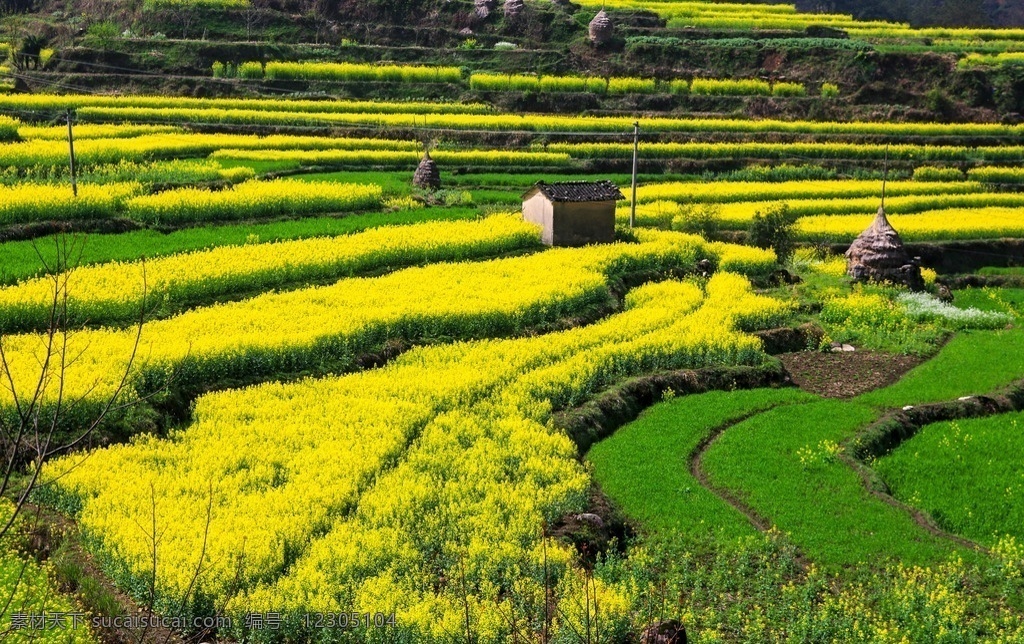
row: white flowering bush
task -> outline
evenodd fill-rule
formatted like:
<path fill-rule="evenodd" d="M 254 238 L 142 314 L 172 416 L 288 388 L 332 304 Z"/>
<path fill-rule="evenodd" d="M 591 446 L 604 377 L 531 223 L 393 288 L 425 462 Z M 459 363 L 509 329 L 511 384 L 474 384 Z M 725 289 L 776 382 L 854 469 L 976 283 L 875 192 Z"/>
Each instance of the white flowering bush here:
<path fill-rule="evenodd" d="M 1012 321 L 1011 316 L 1003 313 L 982 310 L 975 308 L 959 308 L 945 303 L 926 293 L 902 293 L 897 296 L 898 302 L 903 305 L 908 315 L 918 320 L 927 321 L 940 321 L 951 325 L 957 329 L 992 329 L 1004 327 Z"/>

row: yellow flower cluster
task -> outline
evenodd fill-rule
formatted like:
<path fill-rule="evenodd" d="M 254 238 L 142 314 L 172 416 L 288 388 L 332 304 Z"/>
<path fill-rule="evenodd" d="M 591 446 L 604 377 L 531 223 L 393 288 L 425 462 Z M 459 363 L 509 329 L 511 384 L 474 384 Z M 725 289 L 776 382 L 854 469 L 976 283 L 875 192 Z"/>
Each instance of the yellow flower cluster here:
<path fill-rule="evenodd" d="M 87 107 L 191 108 L 247 109 L 252 110 L 343 113 L 374 112 L 419 113 L 486 113 L 491 111 L 491 107 L 483 104 L 465 103 L 407 102 L 332 100 L 253 99 L 249 98 L 197 98 L 176 96 L 154 95 L 40 94 L 0 94 L 0 109 L 12 111 L 42 111 L 46 112 Z"/>
<path fill-rule="evenodd" d="M 801 248 L 796 250 L 794 257 L 794 262 L 810 270 L 835 277 L 844 277 L 847 273 L 847 262 L 845 257 L 836 255 L 834 256 L 821 257 L 812 248 Z"/>
<path fill-rule="evenodd" d="M 681 204 L 675 201 L 654 201 L 646 203 L 638 203 L 635 210 L 635 223 L 639 226 L 667 229 L 671 229 L 675 218 L 683 213 L 683 208 Z M 631 215 L 631 205 L 617 206 L 616 213 L 616 221 L 624 224 L 628 222 Z"/>
<path fill-rule="evenodd" d="M 47 623 L 47 629 L 12 628 L 12 614 L 30 615 L 81 612 L 81 608 L 73 604 L 70 598 L 59 593 L 49 567 L 38 563 L 29 554 L 20 552 L 23 547 L 22 540 L 27 527 L 21 515 L 0 541 L 0 595 L 3 599 L 3 608 L 0 612 L 0 629 L 5 633 L 4 640 L 16 643 L 37 642 L 43 644 L 91 644 L 96 641 L 86 624 L 80 624 L 78 628 L 71 628 L 70 618 L 61 626 Z M 0 501 L 0 525 L 6 525 L 14 508 L 10 501 L 3 497 Z"/>
<path fill-rule="evenodd" d="M 136 197 L 127 202 L 127 214 L 135 219 L 152 223 L 173 223 L 238 219 L 253 219 L 292 215 L 306 215 L 316 213 L 333 213 L 380 208 L 384 194 L 380 186 L 280 179 L 271 181 L 250 181 L 219 191 L 190 188 L 175 189 L 155 194 Z"/>
<path fill-rule="evenodd" d="M 586 92 L 603 94 L 654 93 L 659 87 L 656 80 L 631 77 L 615 77 L 545 76 L 521 74 L 495 74 L 477 73 L 470 76 L 470 87 L 477 90 L 492 91 Z M 669 86 L 665 85 L 665 91 L 669 91 Z"/>
<path fill-rule="evenodd" d="M 793 4 L 760 4 L 643 0 L 582 0 L 580 4 L 593 10 L 604 8 L 635 11 L 640 10 L 653 11 L 666 20 L 670 28 L 696 28 L 731 31 L 772 30 L 802 31 L 812 26 L 824 26 L 847 31 L 852 39 L 918 39 L 926 42 L 951 40 L 969 42 L 1001 40 L 1013 43 L 1024 40 L 1024 29 L 986 28 L 911 28 L 908 24 L 855 19 L 847 14 L 799 12 Z"/>
<path fill-rule="evenodd" d="M 848 325 L 868 326 L 872 324 L 892 317 L 900 310 L 898 306 L 882 295 L 875 293 L 866 293 L 861 289 L 857 289 L 852 293 L 845 296 L 832 297 L 826 301 L 822 311 L 822 320 L 829 323 L 844 323 Z"/>
<path fill-rule="evenodd" d="M 77 268 L 60 278 L 40 277 L 13 286 L 0 288 L 0 330 L 43 328 L 48 320 L 57 287 L 61 298 L 67 302 L 69 323 L 118 324 L 139 318 L 144 288 L 147 310 L 175 310 L 235 293 L 269 289 L 289 284 L 338 278 L 362 272 L 420 263 L 459 260 L 540 246 L 536 227 L 518 217 L 496 216 L 480 221 L 431 222 L 402 227 L 385 226 L 345 236 L 223 247 L 168 256 L 141 262 L 117 262 Z"/>
<path fill-rule="evenodd" d="M 165 122 L 208 122 L 265 124 L 334 123 L 365 124 L 400 127 L 412 127 L 428 122 L 431 126 L 459 129 L 602 132 L 613 131 L 631 132 L 636 119 L 629 117 L 605 116 L 569 116 L 534 114 L 520 115 L 507 114 L 402 112 L 388 108 L 346 113 L 290 110 L 286 103 L 273 109 L 249 109 L 243 104 L 230 107 L 82 107 L 78 115 L 84 120 L 104 122 L 121 122 L 139 120 Z M 733 119 L 696 119 L 658 117 L 639 120 L 644 131 L 761 133 L 772 132 L 829 135 L 857 134 L 899 136 L 991 136 L 1020 137 L 1024 130 L 1020 125 L 964 123 L 947 124 L 930 123 L 827 122 Z M 853 155 L 848 158 L 863 158 L 856 150 L 871 151 L 872 158 L 884 156 L 885 144 L 828 144 Z M 948 146 L 892 145 L 893 157 L 905 158 L 916 150 L 941 150 Z M 780 151 L 803 149 L 813 150 L 815 144 L 763 144 L 766 149 Z M 643 146 L 646 151 L 657 150 L 661 146 L 684 146 L 690 144 L 649 144 Z M 717 146 L 727 149 L 730 143 L 699 145 Z M 605 144 L 606 149 L 615 149 L 615 144 Z M 1000 148 L 983 148 L 996 153 Z M 641 79 L 620 79 L 624 83 Z M 951 148 L 968 152 L 972 148 Z M 632 148 L 623 144 L 620 149 Z M 575 144 L 557 144 L 570 147 Z"/>
<path fill-rule="evenodd" d="M 771 95 L 772 91 L 771 85 L 766 81 L 755 79 L 721 79 L 695 78 L 689 85 L 685 85 L 685 81 L 673 83 L 673 89 L 679 93 L 688 93 L 696 95 L 740 95 L 744 96 L 763 95 Z"/>
<path fill-rule="evenodd" d="M 775 252 L 769 249 L 763 249 L 751 246 L 732 244 L 720 242 L 712 242 L 707 245 L 714 252 L 718 254 L 719 260 L 718 270 L 733 272 L 751 276 L 764 276 L 776 269 L 778 264 L 778 260 Z"/>
<path fill-rule="evenodd" d="M 76 143 L 76 158 L 84 165 L 90 165 L 131 161 L 137 162 L 174 157 L 192 157 L 209 154 L 223 148 L 244 149 L 331 149 L 376 150 L 418 150 L 422 147 L 414 141 L 396 141 L 380 139 L 355 139 L 276 135 L 263 137 L 251 135 L 172 133 L 143 135 L 127 139 L 86 139 Z M 66 141 L 48 140 L 34 140 L 0 145 L 0 167 L 30 168 L 36 166 L 67 165 L 68 150 Z"/>
<path fill-rule="evenodd" d="M 604 93 L 608 90 L 608 80 L 599 77 L 559 76 L 547 76 L 516 74 L 495 74 L 475 73 L 470 76 L 470 87 L 475 90 L 492 91 L 535 91 L 558 92 L 581 92 Z"/>
<path fill-rule="evenodd" d="M 872 215 L 876 212 L 880 202 L 878 197 L 860 197 L 852 196 L 848 198 L 805 199 L 743 202 L 724 204 L 714 212 L 725 227 L 745 227 L 749 225 L 755 214 L 785 204 L 792 217 L 809 217 L 835 215 Z M 910 214 L 957 208 L 972 209 L 991 207 L 1005 207 L 1024 206 L 1024 197 L 1016 193 L 999 193 L 977 192 L 964 194 L 952 193 L 942 193 L 941 189 L 935 194 L 927 194 L 887 197 L 885 205 L 887 214 Z M 661 205 L 671 202 L 654 202 Z M 666 212 L 663 205 L 658 210 Z"/>
<path fill-rule="evenodd" d="M 0 141 L 8 141 L 17 140 L 19 136 L 19 130 L 21 123 L 16 119 L 4 115 L 0 115 Z"/>
<path fill-rule="evenodd" d="M 970 168 L 967 172 L 968 179 L 989 183 L 1004 183 L 1015 184 L 1024 183 L 1024 168 L 1016 167 L 1000 167 L 987 166 L 983 167 Z"/>
<path fill-rule="evenodd" d="M 239 150 L 225 149 L 213 153 L 210 158 L 221 159 L 270 161 L 296 161 L 303 165 L 324 164 L 375 166 L 413 166 L 421 160 L 421 151 L 373 150 Z M 503 150 L 438 150 L 431 151 L 431 157 L 440 163 L 454 165 L 497 166 L 567 166 L 572 162 L 568 154 L 533 151 Z"/>
<path fill-rule="evenodd" d="M 909 314 L 906 306 L 879 293 L 868 293 L 858 287 L 852 293 L 844 296 L 834 293 L 827 297 L 819 317 L 831 337 L 850 336 L 866 336 L 872 334 L 883 335 L 888 341 L 899 342 L 912 341 L 915 332 L 919 332 L 919 325 Z"/>
<path fill-rule="evenodd" d="M 655 79 L 648 79 L 633 77 L 613 77 L 609 79 L 607 91 L 610 94 L 646 94 L 653 93 L 656 88 L 656 83 Z"/>
<path fill-rule="evenodd" d="M 1018 161 L 1024 158 L 1024 147 L 1011 145 L 978 147 L 947 145 L 852 143 L 834 141 L 797 143 L 770 143 L 749 141 L 735 142 L 644 143 L 641 147 L 644 158 L 671 159 L 713 159 L 734 158 L 768 160 L 814 159 L 865 160 L 881 160 L 887 157 L 910 161 Z M 621 143 L 553 143 L 546 146 L 547 151 L 564 152 L 576 158 L 631 158 L 633 145 Z M 711 123 L 698 121 L 671 123 L 655 123 L 646 121 L 648 130 L 703 132 Z M 736 126 L 731 121 L 718 121 L 714 123 L 724 131 L 752 134 L 775 131 L 773 122 L 767 122 L 763 130 L 757 126 L 765 121 L 747 121 L 751 126 Z M 806 127 L 807 132 L 824 136 L 849 134 L 841 127 L 838 132 L 818 131 L 821 123 L 799 123 L 796 127 Z M 854 130 L 861 124 L 845 124 Z M 969 136 L 971 132 L 965 131 L 958 136 Z M 790 131 L 789 127 L 780 127 L 779 131 Z M 904 133 L 893 133 L 889 136 L 902 136 Z M 949 132 L 947 136 L 957 136 L 956 132 Z M 534 127 L 539 130 L 552 128 Z"/>
<path fill-rule="evenodd" d="M 723 272 L 709 279 L 704 292 L 695 284 L 674 282 L 645 286 L 627 296 L 626 310 L 594 325 L 537 337 L 457 343 L 414 350 L 376 371 L 290 384 L 272 384 L 204 396 L 196 403 L 194 424 L 164 440 L 152 437 L 51 463 L 45 475 L 81 503 L 80 524 L 102 543 L 103 551 L 136 580 L 149 575 L 152 545 L 135 525 L 151 525 L 153 506 L 160 535 L 158 580 L 160 593 L 179 598 L 203 557 L 201 591 L 216 603 L 228 599 L 230 612 L 275 610 L 293 614 L 323 610 L 396 611 L 400 628 L 426 640 L 442 636 L 445 625 L 458 624 L 465 607 L 453 580 L 464 574 L 474 623 L 489 641 L 507 641 L 508 625 L 499 617 L 512 606 L 504 589 L 515 585 L 524 595 L 543 596 L 541 568 L 545 551 L 560 594 L 570 600 L 583 589 L 574 583 L 567 548 L 542 537 L 542 525 L 582 506 L 590 483 L 568 438 L 548 425 L 552 411 L 576 404 L 614 381 L 649 371 L 762 361 L 759 341 L 736 330 L 757 323 L 775 323 L 789 311 L 782 303 L 755 295 L 745 278 Z M 570 278 L 580 264 L 612 264 L 641 259 L 625 246 L 550 252 L 513 262 L 553 261 L 556 254 L 570 260 L 556 271 L 559 283 Z M 625 619 L 626 601 L 604 585 L 599 591 L 617 621 Z M 492 277 L 487 286 L 506 300 L 528 287 L 528 275 L 517 275 L 515 288 L 502 288 Z M 563 629 L 568 629 L 578 614 L 566 603 Z M 486 274 L 510 274 L 500 263 L 490 263 Z M 477 294 L 464 283 L 456 290 L 465 298 Z M 231 585 L 240 583 L 241 595 L 228 598 Z"/>
<path fill-rule="evenodd" d="M 164 161 L 142 162 L 120 161 L 116 163 L 96 165 L 81 165 L 76 168 L 79 186 L 94 184 L 126 183 L 137 182 L 145 186 L 174 184 L 179 185 L 223 181 L 235 183 L 255 178 L 256 174 L 252 168 L 245 166 L 223 168 L 220 163 L 211 160 L 178 159 Z M 58 183 L 70 186 L 70 168 L 65 164 L 21 169 L 14 167 L 0 168 L 0 182 L 8 184 L 18 183 L 23 186 L 33 183 Z"/>
<path fill-rule="evenodd" d="M 960 641 L 977 639 L 968 624 L 975 620 L 974 628 L 990 636 L 994 642 L 1017 642 L 1024 636 L 1024 632 L 1018 612 L 1006 606 L 991 605 L 987 613 L 971 615 L 971 606 L 977 601 L 971 594 L 970 585 L 964 582 L 969 578 L 968 567 L 957 557 L 950 561 L 931 567 L 897 565 L 884 571 L 876 585 L 881 583 L 882 591 L 863 584 L 844 585 L 837 594 L 824 595 L 819 610 L 824 621 L 847 622 L 847 637 L 860 641 L 901 643 L 915 641 Z"/>
<path fill-rule="evenodd" d="M 460 68 L 411 65 L 347 63 L 281 62 L 275 61 L 265 64 L 264 74 L 267 79 L 331 80 L 356 82 L 365 81 L 426 83 L 461 83 L 462 77 Z"/>
<path fill-rule="evenodd" d="M 1010 579 L 1020 579 L 1024 574 L 1024 544 L 1020 543 L 1015 537 L 1007 535 L 998 539 L 991 551 L 999 563 L 1003 570 L 1003 574 Z"/>
<path fill-rule="evenodd" d="M 904 240 L 930 240 L 981 239 L 1015 237 L 1024 237 L 1024 201 L 1016 208 L 990 208 L 935 210 L 913 215 L 891 216 L 890 221 Z M 840 242 L 853 240 L 870 225 L 873 217 L 868 215 L 851 215 L 847 216 L 826 216 L 806 217 L 797 221 L 796 234 L 800 239 Z M 1015 197 L 1020 196 L 997 194 L 992 198 Z"/>
<path fill-rule="evenodd" d="M 997 54 L 985 55 L 974 53 L 966 56 L 957 62 L 957 66 L 961 69 L 971 69 L 981 67 L 1000 67 L 1006 65 L 1018 65 L 1024 63 L 1024 52 L 1002 52 Z"/>
<path fill-rule="evenodd" d="M 255 178 L 256 174 L 252 168 L 242 166 L 225 168 L 215 161 L 203 160 L 180 159 L 145 163 L 135 163 L 127 161 L 83 168 L 79 176 L 81 181 L 104 183 L 133 180 L 145 184 L 184 184 L 220 181 L 235 183 Z M 58 168 L 62 171 L 67 168 Z"/>
<path fill-rule="evenodd" d="M 184 132 L 177 126 L 120 124 L 81 124 L 74 126 L 73 133 L 76 141 L 88 139 L 117 139 L 132 138 L 144 135 L 173 134 Z M 23 140 L 59 140 L 63 142 L 67 141 L 68 131 L 66 126 L 22 126 L 18 127 L 18 133 Z"/>
<path fill-rule="evenodd" d="M 24 223 L 39 221 L 54 221 L 111 218 L 121 212 L 127 200 L 142 192 L 142 186 L 137 183 L 114 183 L 101 186 L 91 185 L 78 186 L 78 197 L 74 196 L 70 185 L 37 184 L 25 183 L 12 186 L 0 186 L 0 225 Z"/>
<path fill-rule="evenodd" d="M 139 386 L 160 381 L 172 373 L 176 387 L 216 383 L 229 378 L 343 365 L 391 338 L 411 340 L 428 338 L 483 337 L 511 333 L 533 325 L 576 314 L 587 307 L 608 302 L 607 278 L 636 271 L 692 267 L 699 258 L 717 258 L 699 237 L 642 230 L 646 243 L 602 245 L 580 249 L 556 249 L 530 256 L 474 263 L 440 264 L 402 270 L 382 277 L 344 279 L 333 285 L 280 293 L 268 293 L 248 300 L 196 309 L 175 317 L 145 323 L 131 381 Z M 135 339 L 134 330 L 85 330 L 69 335 L 66 356 L 75 356 L 61 382 L 65 396 L 101 400 L 114 391 L 123 374 Z M 40 336 L 29 334 L 5 337 L 5 346 L 17 389 L 22 392 L 39 380 L 45 342 Z M 10 391 L 0 391 L 0 409 L 11 408 Z M 52 373 L 48 400 L 55 395 L 58 374 Z"/>
<path fill-rule="evenodd" d="M 644 185 L 637 189 L 637 204 L 665 201 L 672 202 L 695 203 L 769 202 L 793 199 L 818 199 L 874 196 L 880 194 L 881 186 L 878 181 L 848 180 L 821 180 L 815 181 L 759 182 L 711 182 L 667 183 Z M 979 193 L 985 189 L 979 183 L 962 181 L 945 183 L 931 182 L 899 181 L 887 183 L 886 192 L 890 196 Z"/>

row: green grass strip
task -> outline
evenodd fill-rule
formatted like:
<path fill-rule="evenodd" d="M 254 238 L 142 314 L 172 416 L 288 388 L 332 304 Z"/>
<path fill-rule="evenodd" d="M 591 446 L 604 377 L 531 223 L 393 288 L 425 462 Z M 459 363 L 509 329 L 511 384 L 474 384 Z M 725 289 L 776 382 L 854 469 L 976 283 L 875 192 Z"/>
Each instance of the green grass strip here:
<path fill-rule="evenodd" d="M 906 513 L 869 494 L 858 476 L 839 456 L 841 443 L 876 417 L 876 412 L 867 406 L 835 400 L 779 407 L 741 422 L 724 433 L 704 455 L 703 465 L 712 483 L 734 492 L 758 514 L 770 521 L 791 538 L 810 559 L 828 568 L 892 560 L 908 565 L 935 563 L 954 551 L 954 545 L 930 534 Z"/>
<path fill-rule="evenodd" d="M 170 233 L 163 233 L 152 230 L 143 230 L 120 234 L 105 234 L 87 235 L 82 248 L 80 265 L 85 265 L 116 261 L 130 261 L 223 246 L 238 245 L 250 242 L 269 242 L 348 234 L 384 225 L 400 225 L 439 220 L 456 220 L 471 219 L 477 216 L 476 208 L 426 208 L 392 213 L 374 213 L 355 215 L 341 218 L 325 217 L 291 220 L 260 224 L 242 224 L 188 228 Z M 0 283 L 9 284 L 38 275 L 42 269 L 41 255 L 49 265 L 53 263 L 57 248 L 52 239 L 37 239 L 29 241 L 19 241 L 0 244 Z"/>
<path fill-rule="evenodd" d="M 595 478 L 607 495 L 631 518 L 640 522 L 643 527 L 657 531 L 675 531 L 696 539 L 712 538 L 721 540 L 755 534 L 755 530 L 741 513 L 702 486 L 691 473 L 690 460 L 699 446 L 715 429 L 753 413 L 782 404 L 809 401 L 816 397 L 796 389 L 760 389 L 733 392 L 719 391 L 683 397 L 651 407 L 638 420 L 620 429 L 612 436 L 594 446 L 587 455 Z"/>
<path fill-rule="evenodd" d="M 977 271 L 978 274 L 988 276 L 1011 275 L 1019 275 L 1024 276 L 1024 267 L 985 267 Z"/>
<path fill-rule="evenodd" d="M 982 310 L 1006 313 L 1019 317 L 1024 317 L 1024 288 L 970 288 L 954 291 L 954 304 L 961 308 L 976 308 Z M 1013 275 L 1013 273 L 1006 273 L 1006 275 Z"/>
<path fill-rule="evenodd" d="M 605 174 L 533 172 L 517 173 L 494 173 L 490 172 L 455 173 L 442 168 L 441 176 L 443 189 L 507 189 L 515 193 L 516 197 L 539 181 L 553 182 L 574 181 L 592 181 L 598 178 L 612 181 L 626 190 L 631 182 L 631 176 L 627 174 Z M 298 179 L 316 181 L 336 181 L 344 183 L 366 183 L 380 185 L 387 196 L 412 194 L 412 172 L 376 171 L 346 171 L 339 171 L 294 175 Z M 638 183 L 650 183 L 670 181 L 698 180 L 694 175 L 638 175 Z M 218 160 L 222 167 L 253 167 L 258 173 L 265 170 L 267 162 Z"/>
<path fill-rule="evenodd" d="M 942 348 L 935 357 L 914 369 L 893 385 L 861 396 L 856 400 L 877 407 L 897 407 L 953 400 L 963 396 L 988 394 L 1024 376 L 1024 328 L 1015 328 L 1010 330 L 961 332 Z"/>
<path fill-rule="evenodd" d="M 396 172 L 374 171 L 357 172 L 353 171 L 336 171 L 294 175 L 295 179 L 305 181 L 326 181 L 342 183 L 365 183 L 379 185 L 382 189 L 385 196 L 408 196 L 413 193 L 412 172 Z M 245 162 L 249 163 L 260 163 L 258 162 Z"/>
<path fill-rule="evenodd" d="M 991 547 L 1005 534 L 1024 540 L 1024 473 L 1021 468 L 1024 457 L 1024 413 L 1012 413 L 983 418 L 937 423 L 926 426 L 892 453 L 875 462 L 874 467 L 898 499 L 928 512 L 942 528 Z"/>

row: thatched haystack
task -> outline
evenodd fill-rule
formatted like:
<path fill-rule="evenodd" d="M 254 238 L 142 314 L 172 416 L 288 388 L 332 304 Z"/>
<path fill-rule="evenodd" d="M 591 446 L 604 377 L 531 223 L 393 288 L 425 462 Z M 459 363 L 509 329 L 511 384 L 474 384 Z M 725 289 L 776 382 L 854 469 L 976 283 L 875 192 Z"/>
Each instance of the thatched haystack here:
<path fill-rule="evenodd" d="M 415 187 L 425 190 L 435 191 L 441 188 L 441 180 L 439 168 L 427 151 L 421 161 L 414 174 L 413 183 Z"/>
<path fill-rule="evenodd" d="M 611 41 L 614 35 L 614 27 L 610 18 L 603 8 L 589 24 L 589 39 L 596 45 L 603 45 Z"/>
<path fill-rule="evenodd" d="M 857 281 L 889 282 L 906 286 L 913 290 L 925 290 L 919 260 L 910 258 L 897 231 L 892 227 L 885 214 L 884 207 L 880 207 L 872 224 L 855 240 L 846 253 L 848 275 Z"/>
<path fill-rule="evenodd" d="M 526 8 L 524 0 L 505 0 L 504 7 L 504 13 L 507 18 L 515 18 L 522 14 Z"/>

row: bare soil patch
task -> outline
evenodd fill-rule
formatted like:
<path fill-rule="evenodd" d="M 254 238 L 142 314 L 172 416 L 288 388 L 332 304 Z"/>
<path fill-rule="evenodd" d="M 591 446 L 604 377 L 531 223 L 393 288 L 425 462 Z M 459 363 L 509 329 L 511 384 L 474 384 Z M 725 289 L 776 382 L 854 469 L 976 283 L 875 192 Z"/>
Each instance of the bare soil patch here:
<path fill-rule="evenodd" d="M 794 384 L 806 391 L 832 398 L 850 398 L 893 383 L 908 371 L 922 362 L 922 358 L 858 350 L 851 352 L 802 352 L 782 354 L 777 357 L 782 361 Z"/>

